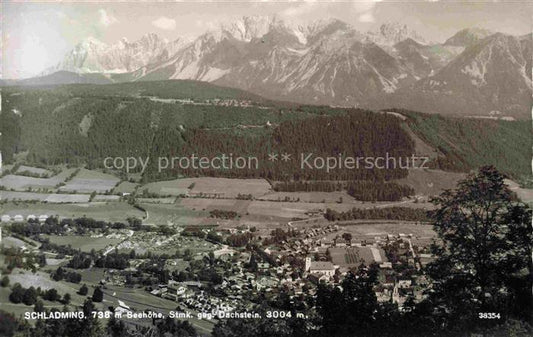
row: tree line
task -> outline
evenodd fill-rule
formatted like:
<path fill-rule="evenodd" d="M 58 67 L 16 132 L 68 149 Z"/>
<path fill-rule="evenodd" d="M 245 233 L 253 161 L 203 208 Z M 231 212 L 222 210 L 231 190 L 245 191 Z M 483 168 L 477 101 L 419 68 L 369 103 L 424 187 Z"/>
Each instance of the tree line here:
<path fill-rule="evenodd" d="M 361 220 L 379 219 L 394 220 L 416 221 L 425 222 L 430 220 L 427 210 L 414 208 L 393 206 L 395 207 L 372 208 L 364 209 L 354 207 L 350 211 L 342 212 L 334 210 L 328 208 L 325 213 L 324 216 L 327 220 L 332 221 Z"/>

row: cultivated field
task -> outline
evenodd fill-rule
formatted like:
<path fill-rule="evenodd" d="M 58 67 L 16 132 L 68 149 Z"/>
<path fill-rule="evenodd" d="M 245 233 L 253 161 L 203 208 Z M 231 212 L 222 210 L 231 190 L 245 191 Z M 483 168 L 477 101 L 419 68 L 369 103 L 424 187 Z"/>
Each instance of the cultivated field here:
<path fill-rule="evenodd" d="M 136 201 L 139 203 L 160 204 L 174 204 L 176 201 L 176 197 L 164 197 L 160 198 L 136 198 Z"/>
<path fill-rule="evenodd" d="M 82 236 L 72 235 L 56 236 L 58 235 L 42 235 L 49 239 L 51 243 L 62 245 L 69 245 L 75 249 L 79 249 L 84 252 L 89 252 L 93 249 L 97 251 L 101 250 L 110 245 L 115 245 L 123 240 L 115 238 Z"/>
<path fill-rule="evenodd" d="M 93 199 L 93 201 L 118 201 L 120 198 L 120 196 L 114 195 L 96 195 Z"/>
<path fill-rule="evenodd" d="M 44 193 L 26 192 L 0 191 L 0 199 L 4 200 L 17 201 L 33 201 L 37 200 L 42 202 L 53 203 L 83 203 L 89 201 L 89 195 L 65 194 L 56 194 Z"/>
<path fill-rule="evenodd" d="M 75 178 L 83 179 L 104 180 L 116 180 L 114 181 L 120 180 L 113 175 L 94 170 L 90 170 L 82 168 L 77 174 Z"/>
<path fill-rule="evenodd" d="M 238 194 L 250 194 L 254 197 L 258 197 L 268 193 L 271 189 L 270 183 L 263 179 L 238 179 L 216 178 L 210 178 L 206 177 L 204 178 L 199 178 L 195 179 L 195 184 L 190 193 L 194 195 L 201 194 L 205 194 L 220 193 L 223 197 L 234 198 L 238 196 Z"/>
<path fill-rule="evenodd" d="M 338 265 L 342 267 L 356 267 L 363 263 L 368 265 L 374 262 L 379 263 L 387 261 L 385 254 L 383 250 L 375 247 L 366 246 L 364 247 L 337 247 L 329 248 L 333 264 Z"/>
<path fill-rule="evenodd" d="M 44 201 L 52 194 L 45 193 L 23 192 L 19 192 L 0 190 L 0 199 L 3 200 L 13 200 L 30 201 L 35 200 Z"/>
<path fill-rule="evenodd" d="M 266 180 L 260 179 L 234 179 L 220 178 L 203 177 L 199 178 L 187 178 L 151 183 L 140 187 L 140 192 L 146 188 L 150 192 L 165 196 L 170 195 L 176 196 L 184 194 L 188 194 L 192 196 L 207 195 L 217 194 L 221 197 L 228 198 L 234 198 L 241 194 L 250 194 L 255 197 L 262 196 L 270 191 L 270 186 Z"/>
<path fill-rule="evenodd" d="M 104 193 L 112 190 L 118 181 L 119 180 L 106 180 L 84 179 L 75 178 L 70 181 L 64 186 L 60 187 L 61 192 L 62 191 L 68 192 L 89 193 L 95 192 L 100 193 Z"/>
<path fill-rule="evenodd" d="M 20 215 L 25 217 L 29 215 L 38 215 L 58 216 L 61 218 L 73 218 L 86 216 L 97 220 L 112 221 L 120 221 L 124 222 L 129 217 L 136 217 L 142 219 L 145 214 L 141 211 L 126 203 L 120 202 L 97 202 L 74 204 L 30 204 L 21 202 L 19 203 L 8 203 L 0 205 L 0 214 L 6 214 L 11 216 Z"/>
<path fill-rule="evenodd" d="M 419 195 L 433 196 L 442 193 L 443 190 L 455 188 L 458 181 L 465 178 L 467 174 L 461 173 L 447 172 L 439 170 L 419 169 L 409 170 L 408 177 L 397 181 L 398 183 L 410 185 L 415 189 L 415 193 Z"/>
<path fill-rule="evenodd" d="M 138 188 L 139 192 L 143 192 L 146 188 L 150 193 L 154 193 L 163 196 L 172 196 L 185 195 L 189 193 L 189 187 L 195 180 L 195 178 L 182 178 L 184 179 L 179 179 L 149 183 Z"/>
<path fill-rule="evenodd" d="M 65 186 L 60 187 L 60 191 L 66 191 L 70 192 L 75 191 L 81 193 L 93 193 L 91 192 L 103 193 L 107 191 L 111 191 L 117 184 L 120 180 L 114 176 L 96 171 L 89 170 L 85 169 L 81 169 L 77 175 L 71 180 L 67 182 Z"/>
<path fill-rule="evenodd" d="M 46 202 L 53 203 L 83 203 L 88 202 L 90 197 L 89 195 L 67 194 L 51 194 L 46 198 Z"/>
<path fill-rule="evenodd" d="M 48 178 L 36 178 L 10 174 L 0 178 L 0 186 L 2 186 L 6 189 L 13 189 L 18 191 L 27 190 L 28 188 L 37 189 L 46 189 L 51 190 L 55 189 L 55 186 L 64 181 L 76 170 L 74 169 L 63 169 L 62 172 L 55 176 Z"/>
<path fill-rule="evenodd" d="M 52 172 L 48 170 L 40 168 L 33 167 L 22 165 L 17 169 L 16 173 L 21 174 L 19 173 L 28 172 L 35 174 L 44 175 L 48 175 L 48 176 L 52 175 Z"/>
<path fill-rule="evenodd" d="M 134 192 L 137 185 L 137 184 L 126 181 L 124 181 L 122 182 L 114 188 L 113 193 L 130 193 L 130 194 Z"/>
<path fill-rule="evenodd" d="M 353 250 L 348 250 L 343 247 L 337 247 L 333 248 L 328 248 L 331 256 L 331 260 L 333 264 L 345 267 L 355 267 L 361 263 L 360 259 L 357 255 Z"/>
<path fill-rule="evenodd" d="M 59 177 L 57 176 L 49 178 L 38 178 L 22 176 L 10 174 L 0 178 L 0 185 L 7 189 L 21 190 L 25 190 L 29 188 L 36 189 L 53 189 L 55 186 L 64 181 Z"/>
<path fill-rule="evenodd" d="M 147 218 L 143 221 L 147 224 L 162 225 L 172 224 L 183 225 L 192 225 L 199 224 L 203 218 L 208 216 L 207 212 L 196 211 L 176 204 L 159 204 L 143 203 L 139 205 L 146 210 Z"/>

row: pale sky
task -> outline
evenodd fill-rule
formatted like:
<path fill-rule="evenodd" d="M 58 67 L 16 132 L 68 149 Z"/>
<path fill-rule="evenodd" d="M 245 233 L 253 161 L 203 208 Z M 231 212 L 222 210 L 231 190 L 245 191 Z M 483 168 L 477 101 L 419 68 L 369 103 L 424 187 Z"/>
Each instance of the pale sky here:
<path fill-rule="evenodd" d="M 441 42 L 463 28 L 478 27 L 515 35 L 527 34 L 533 31 L 533 5 L 530 1 L 498 2 L 455 2 L 443 1 L 421 2 L 416 1 L 402 2 L 284 2 L 154 2 L 148 3 L 130 2 L 114 3 L 110 2 L 60 3 L 51 1 L 38 3 L 2 2 L 2 71 L 4 78 L 23 78 L 37 75 L 47 68 L 58 63 L 73 46 L 87 37 L 93 37 L 110 44 L 115 43 L 124 36 L 132 42 L 145 34 L 152 32 L 171 40 L 181 37 L 194 37 L 217 27 L 222 23 L 242 16 L 261 15 L 276 15 L 290 22 L 305 23 L 322 19 L 337 18 L 348 23 L 362 32 L 375 29 L 383 23 L 390 22 L 404 23 L 428 40 Z"/>

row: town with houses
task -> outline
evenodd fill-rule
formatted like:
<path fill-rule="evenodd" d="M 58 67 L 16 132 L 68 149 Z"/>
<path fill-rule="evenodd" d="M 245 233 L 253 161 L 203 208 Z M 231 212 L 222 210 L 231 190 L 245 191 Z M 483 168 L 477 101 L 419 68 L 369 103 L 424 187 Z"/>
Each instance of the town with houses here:
<path fill-rule="evenodd" d="M 146 256 L 129 258 L 127 268 L 105 268 L 101 279 L 94 282 L 93 287 L 101 287 L 105 294 L 113 295 L 107 290 L 119 287 L 140 288 L 151 296 L 174 302 L 178 311 L 205 314 L 215 318 L 233 311 L 240 312 L 250 310 L 264 298 L 274 298 L 282 292 L 288 295 L 292 302 L 299 301 L 304 294 L 313 296 L 319 284 L 324 283 L 339 286 L 346 274 L 351 271 L 372 266 L 379 269 L 379 281 L 375 291 L 378 301 L 397 303 L 400 308 L 409 297 L 418 302 L 424 297 L 422 290 L 428 286 L 428 280 L 421 270 L 432 258 L 428 248 L 429 241 L 420 240 L 412 234 L 382 235 L 372 237 L 356 238 L 336 224 L 318 227 L 299 228 L 294 224 L 288 224 L 285 230 L 281 228 L 273 230 L 269 238 L 258 239 L 251 227 L 232 228 L 223 230 L 203 229 L 186 235 L 187 229 L 180 228 L 173 234 L 166 238 L 159 235 L 151 241 L 157 245 L 168 244 L 179 250 L 179 238 L 209 245 L 209 252 L 181 258 L 166 256 L 159 271 L 171 275 L 163 280 L 146 264 L 155 260 Z M 104 248 L 102 255 L 112 255 L 135 246 L 132 241 L 140 232 L 121 229 L 106 235 L 107 238 L 119 238 L 121 243 Z M 185 260 L 201 262 L 198 267 L 211 269 L 217 276 L 212 279 L 184 276 L 172 271 Z M 3 215 L 2 224 L 26 221 L 43 227 L 52 219 L 45 215 L 23 217 L 19 215 L 12 217 Z M 112 308 L 117 314 L 131 313 L 141 309 L 125 297 L 117 300 Z M 56 246 L 43 250 L 29 244 L 22 244 L 21 249 L 22 255 L 43 254 L 47 256 L 58 255 Z M 246 237 L 250 240 L 245 246 L 222 244 L 229 237 Z M 149 241 L 150 233 L 143 233 L 142 241 Z M 95 232 L 87 233 L 95 238 L 104 236 Z M 66 254 L 62 257 L 66 262 L 74 256 Z M 73 230 L 67 229 L 65 235 L 73 235 Z M 95 267 L 94 260 L 89 268 Z M 212 236 L 221 242 L 213 241 Z"/>

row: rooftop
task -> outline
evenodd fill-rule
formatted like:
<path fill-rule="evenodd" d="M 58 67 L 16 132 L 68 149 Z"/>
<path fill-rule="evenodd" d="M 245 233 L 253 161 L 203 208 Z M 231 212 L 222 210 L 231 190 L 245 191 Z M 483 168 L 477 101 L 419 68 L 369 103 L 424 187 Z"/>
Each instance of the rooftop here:
<path fill-rule="evenodd" d="M 330 262 L 329 261 L 325 262 L 319 261 L 313 261 L 312 263 L 311 261 L 310 269 L 311 271 L 316 270 L 335 270 L 335 266 Z"/>

